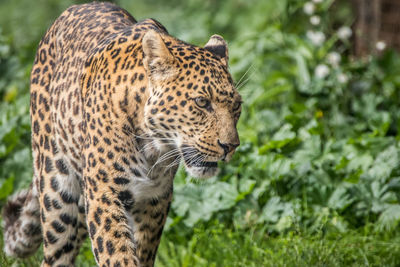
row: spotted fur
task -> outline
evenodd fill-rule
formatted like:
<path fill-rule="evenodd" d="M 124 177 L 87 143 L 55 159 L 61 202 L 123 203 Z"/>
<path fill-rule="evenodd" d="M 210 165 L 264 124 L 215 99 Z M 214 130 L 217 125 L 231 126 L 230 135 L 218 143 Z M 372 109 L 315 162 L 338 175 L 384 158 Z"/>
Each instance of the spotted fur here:
<path fill-rule="evenodd" d="M 172 37 L 160 23 L 152 19 L 138 22 L 126 11 L 110 3 L 92 3 L 70 7 L 53 24 L 40 42 L 31 75 L 31 110 L 34 177 L 31 188 L 11 198 L 3 212 L 4 222 L 5 251 L 9 255 L 20 257 L 31 255 L 43 241 L 44 260 L 41 266 L 73 266 L 81 244 L 88 233 L 92 243 L 93 253 L 99 266 L 153 266 L 156 253 L 172 197 L 174 175 L 182 158 L 187 171 L 194 176 L 207 177 L 217 174 L 217 161 L 230 159 L 240 141 L 235 127 L 240 114 L 241 99 L 233 84 L 228 68 L 228 54 L 226 42 L 215 34 L 203 48 L 191 45 Z"/>

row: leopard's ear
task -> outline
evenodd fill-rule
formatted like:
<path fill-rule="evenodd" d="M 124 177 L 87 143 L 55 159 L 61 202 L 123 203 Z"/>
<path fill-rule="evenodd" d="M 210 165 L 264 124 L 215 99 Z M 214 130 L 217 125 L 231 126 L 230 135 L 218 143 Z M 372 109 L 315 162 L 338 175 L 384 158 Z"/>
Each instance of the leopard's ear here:
<path fill-rule="evenodd" d="M 223 63 L 227 66 L 228 66 L 229 57 L 228 54 L 228 47 L 226 41 L 219 35 L 214 34 L 216 35 L 212 35 L 207 43 L 203 48 L 211 52 L 216 56 L 220 58 Z"/>
<path fill-rule="evenodd" d="M 177 74 L 177 70 L 175 66 L 175 59 L 171 52 L 170 52 L 160 34 L 153 30 L 149 30 L 143 37 L 142 42 L 142 46 L 144 54 L 143 64 L 150 78 L 154 80 L 167 80 L 173 78 Z"/>

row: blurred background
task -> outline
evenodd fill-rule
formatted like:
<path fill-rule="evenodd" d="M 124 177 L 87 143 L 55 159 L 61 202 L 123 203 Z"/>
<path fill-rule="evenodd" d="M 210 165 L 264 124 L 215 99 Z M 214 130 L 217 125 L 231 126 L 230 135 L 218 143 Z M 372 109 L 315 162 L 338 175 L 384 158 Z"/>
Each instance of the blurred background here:
<path fill-rule="evenodd" d="M 138 20 L 151 17 L 160 21 L 172 35 L 197 45 L 204 45 L 212 34 L 218 33 L 228 41 L 230 53 L 230 68 L 244 101 L 243 111 L 238 127 L 242 143 L 230 164 L 222 165 L 219 176 L 206 181 L 193 180 L 180 169 L 176 178 L 174 200 L 158 254 L 156 266 L 400 266 L 400 260 L 400 87 L 400 58 L 395 49 L 400 49 L 400 3 L 396 0 L 226 0 L 168 0 L 119 0 L 114 2 L 126 9 Z M 32 173 L 29 110 L 29 76 L 37 45 L 46 30 L 60 13 L 70 5 L 87 2 L 70 0 L 0 0 L 0 206 L 4 205 L 8 195 L 30 184 Z M 38 266 L 42 257 L 40 250 L 35 256 L 23 261 L 7 258 L 0 253 L 0 266 Z M 89 243 L 85 242 L 77 261 L 77 266 L 95 266 Z"/>

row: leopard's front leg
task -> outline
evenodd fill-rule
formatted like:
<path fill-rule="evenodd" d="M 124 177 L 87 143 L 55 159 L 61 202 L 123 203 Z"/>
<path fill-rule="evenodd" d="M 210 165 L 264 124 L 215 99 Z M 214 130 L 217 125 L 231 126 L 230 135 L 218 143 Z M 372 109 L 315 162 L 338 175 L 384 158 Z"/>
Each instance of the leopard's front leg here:
<path fill-rule="evenodd" d="M 146 266 L 153 266 L 156 254 L 172 197 L 172 181 L 176 168 L 167 171 L 168 175 L 150 178 L 146 176 L 147 172 L 138 165 L 143 161 L 134 155 L 138 152 L 133 144 L 120 144 L 121 140 L 114 139 L 115 144 L 109 145 L 109 138 L 92 135 L 86 140 L 91 140 L 87 145 L 85 151 L 85 165 L 84 174 L 87 220 L 88 229 L 94 255 L 99 266 Z"/>
<path fill-rule="evenodd" d="M 163 229 L 170 206 L 172 195 L 172 187 L 167 188 L 164 194 L 158 198 L 152 198 L 141 201 L 135 204 L 132 211 L 134 238 L 136 246 L 136 254 L 140 262 L 140 266 L 153 266 Z"/>
<path fill-rule="evenodd" d="M 120 162 L 121 158 L 116 155 L 115 148 L 119 144 L 109 145 L 109 138 L 93 134 L 88 135 L 84 151 L 85 161 L 84 176 L 85 192 L 86 216 L 88 231 L 96 261 L 99 266 L 141 266 L 136 255 L 136 246 L 135 246 L 129 209 L 133 202 L 133 195 L 127 190 L 126 186 L 130 181 L 129 170 Z"/>
<path fill-rule="evenodd" d="M 93 186 L 89 185 L 86 192 L 87 196 L 87 222 L 89 234 L 92 243 L 92 247 L 98 266 L 140 266 L 136 254 L 135 245 L 133 241 L 133 236 L 127 212 L 122 203 L 118 197 L 118 193 L 109 188 L 100 189 L 96 192 L 93 191 Z M 87 181 L 92 178 L 86 177 Z M 93 179 L 92 181 L 87 183 L 93 183 Z"/>

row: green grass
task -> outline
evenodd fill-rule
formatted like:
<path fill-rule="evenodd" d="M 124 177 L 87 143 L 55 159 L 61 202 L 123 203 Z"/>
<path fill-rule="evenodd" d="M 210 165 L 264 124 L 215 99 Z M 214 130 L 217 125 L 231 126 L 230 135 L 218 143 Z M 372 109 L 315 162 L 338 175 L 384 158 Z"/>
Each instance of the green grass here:
<path fill-rule="evenodd" d="M 325 236 L 321 233 L 312 235 L 296 232 L 292 232 L 279 236 L 270 236 L 261 229 L 255 230 L 237 230 L 227 229 L 223 224 L 215 224 L 208 227 L 202 226 L 195 228 L 190 237 L 176 238 L 176 234 L 166 233 L 163 237 L 159 250 L 156 265 L 160 267 L 213 266 L 322 266 L 400 266 L 400 237 L 395 235 L 395 237 L 373 234 L 366 235 L 359 232 L 349 232 L 345 234 L 337 233 L 333 235 Z M 0 266 L 19 266 L 24 267 L 39 266 L 42 258 L 42 253 L 40 249 L 33 257 L 23 260 L 17 260 L 8 258 L 0 251 Z M 76 261 L 76 266 L 81 267 L 95 266 L 88 239 L 82 247 L 81 252 Z"/>
<path fill-rule="evenodd" d="M 400 262 L 400 237 L 392 238 L 376 235 L 366 236 L 357 232 L 351 232 L 344 234 L 337 234 L 333 236 L 309 235 L 298 233 L 290 233 L 283 236 L 271 237 L 259 230 L 233 230 L 225 229 L 223 224 L 209 229 L 196 229 L 195 233 L 187 244 L 177 244 L 168 240 L 168 234 L 163 238 L 158 257 L 157 266 L 276 266 L 398 266 Z"/>

